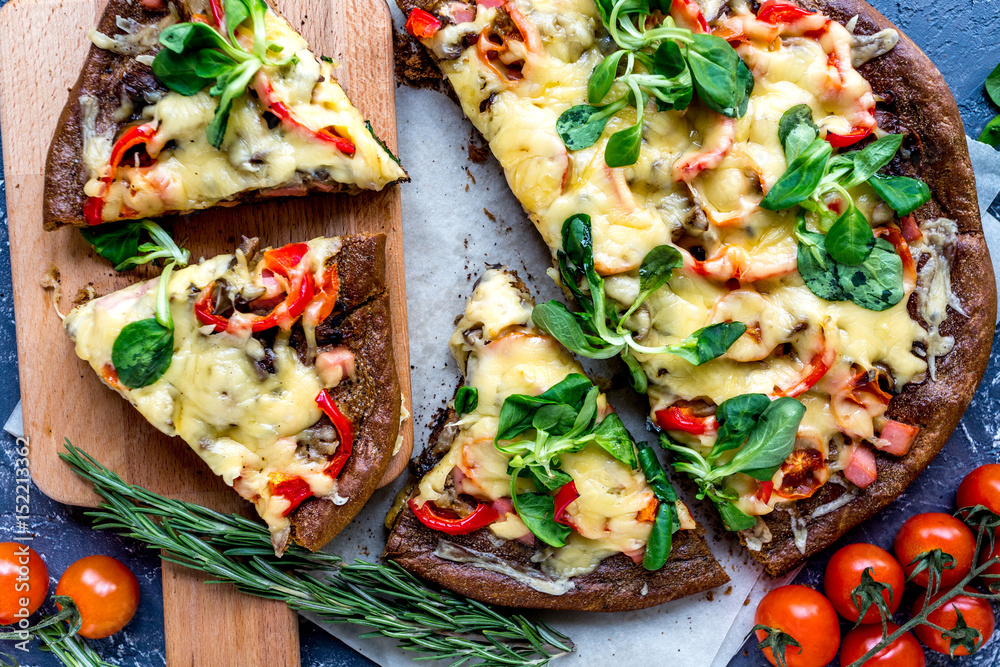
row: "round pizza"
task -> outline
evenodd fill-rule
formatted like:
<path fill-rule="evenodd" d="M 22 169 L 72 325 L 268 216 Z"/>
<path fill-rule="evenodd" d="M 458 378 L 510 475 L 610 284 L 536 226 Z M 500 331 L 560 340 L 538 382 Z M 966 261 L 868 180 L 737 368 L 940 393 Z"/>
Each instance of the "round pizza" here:
<path fill-rule="evenodd" d="M 552 274 L 576 305 L 552 302 L 535 307 L 532 322 L 579 356 L 623 360 L 630 385 L 647 396 L 661 447 L 770 575 L 785 573 L 897 498 L 942 448 L 965 409 L 986 367 L 995 319 L 996 296 L 960 114 L 941 75 L 921 50 L 863 1 L 794 2 L 731 0 L 401 0 L 409 32 L 425 45 L 500 164 L 515 195 L 553 253 Z"/>

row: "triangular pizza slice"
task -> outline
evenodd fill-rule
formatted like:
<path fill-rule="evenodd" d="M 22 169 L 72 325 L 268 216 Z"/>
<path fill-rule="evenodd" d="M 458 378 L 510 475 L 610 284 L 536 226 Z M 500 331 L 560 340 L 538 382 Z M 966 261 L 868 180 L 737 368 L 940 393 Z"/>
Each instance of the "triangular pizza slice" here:
<path fill-rule="evenodd" d="M 270 529 L 276 552 L 282 552 L 290 539 L 316 551 L 352 520 L 378 485 L 400 445 L 401 394 L 392 350 L 390 310 L 385 282 L 384 235 L 314 239 L 260 252 L 247 242 L 234 254 L 221 255 L 118 291 L 78 306 L 65 317 L 64 328 L 76 345 L 76 353 L 161 432 L 182 438 L 225 482 L 253 504 Z"/>
<path fill-rule="evenodd" d="M 480 280 L 451 339 L 451 348 L 465 375 L 465 382 L 414 468 L 421 476 L 389 515 L 393 528 L 384 555 L 410 571 L 472 598 L 505 606 L 602 611 L 641 609 L 719 586 L 729 579 L 707 548 L 702 530 L 676 496 L 651 447 L 635 443 L 602 392 L 592 384 L 570 352 L 531 323 L 533 301 L 516 275 L 490 268 Z"/>
<path fill-rule="evenodd" d="M 93 45 L 63 111 L 49 153 L 46 171 L 44 222 L 46 229 L 149 217 L 309 192 L 378 190 L 409 177 L 336 81 L 334 60 L 314 54 L 304 39 L 277 11 L 262 0 L 187 0 L 180 2 L 110 0 L 97 29 L 89 32 Z"/>

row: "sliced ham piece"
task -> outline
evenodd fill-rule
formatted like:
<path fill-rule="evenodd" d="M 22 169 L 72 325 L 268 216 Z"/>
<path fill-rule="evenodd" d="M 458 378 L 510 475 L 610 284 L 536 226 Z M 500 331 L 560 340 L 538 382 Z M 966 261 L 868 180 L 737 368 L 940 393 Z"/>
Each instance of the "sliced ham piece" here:
<path fill-rule="evenodd" d="M 918 427 L 891 420 L 887 420 L 879 436 L 874 442 L 875 446 L 881 451 L 898 456 L 905 456 L 911 448 L 920 429 Z"/>
<path fill-rule="evenodd" d="M 844 471 L 845 477 L 860 488 L 864 489 L 871 485 L 877 478 L 877 467 L 874 452 L 866 446 L 862 445 L 854 445 L 852 451 L 849 463 Z"/>

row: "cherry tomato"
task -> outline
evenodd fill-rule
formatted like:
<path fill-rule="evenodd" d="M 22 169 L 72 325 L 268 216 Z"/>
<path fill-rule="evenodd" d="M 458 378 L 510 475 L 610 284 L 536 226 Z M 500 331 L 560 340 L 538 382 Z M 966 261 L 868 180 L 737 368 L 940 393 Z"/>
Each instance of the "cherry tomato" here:
<path fill-rule="evenodd" d="M 109 636 L 122 629 L 133 617 L 138 607 L 139 593 L 138 583 L 132 572 L 122 562 L 107 556 L 95 555 L 80 559 L 69 566 L 58 582 L 56 594 L 71 597 L 79 609 L 83 623 L 78 633 L 86 638 L 97 639 Z"/>
<path fill-rule="evenodd" d="M 924 667 L 926 663 L 924 652 L 916 638 L 911 633 L 907 632 L 863 663 L 863 667 Z M 877 625 L 862 625 L 848 632 L 843 641 L 840 651 L 840 663 L 842 667 L 847 667 L 860 659 L 879 643 L 883 637 L 881 624 Z M 898 625 L 890 622 L 887 625 L 889 635 L 899 629 Z"/>
<path fill-rule="evenodd" d="M 779 630 L 789 635 L 799 643 L 802 647 L 787 646 L 785 652 L 787 667 L 824 667 L 833 660 L 837 652 L 840 638 L 840 630 L 836 612 L 830 602 L 818 592 L 808 587 L 797 585 L 787 585 L 773 590 L 762 599 L 756 610 L 755 623 Z M 763 652 L 767 660 L 773 665 L 777 664 L 770 648 L 765 648 Z M 766 637 L 765 631 L 757 630 L 758 641 Z"/>
<path fill-rule="evenodd" d="M 36 611 L 44 601 L 48 593 L 49 581 L 47 567 L 38 553 L 29 547 L 15 542 L 0 543 L 0 625 L 10 625 L 22 618 L 26 618 Z"/>
<path fill-rule="evenodd" d="M 956 626 L 958 618 L 956 611 L 961 612 L 964 623 L 981 634 L 981 640 L 976 638 L 970 629 L 966 631 L 967 635 L 963 646 L 958 639 L 953 642 L 943 636 L 941 632 L 927 625 L 920 625 L 914 630 L 917 636 L 930 650 L 950 656 L 950 646 L 955 646 L 953 656 L 963 656 L 975 651 L 989 640 L 995 630 L 995 621 L 991 606 L 987 600 L 961 595 L 957 595 L 929 614 L 926 621 L 948 630 L 953 630 Z M 911 613 L 914 617 L 921 612 L 924 606 L 924 596 L 919 596 Z M 938 594 L 932 601 L 942 597 Z"/>
<path fill-rule="evenodd" d="M 883 590 L 881 594 L 891 614 L 895 613 L 900 603 L 905 582 L 902 568 L 891 554 L 877 546 L 869 544 L 858 543 L 848 545 L 837 551 L 830 560 L 825 571 L 824 588 L 827 597 L 841 616 L 850 621 L 854 622 L 858 620 L 859 610 L 853 598 L 852 593 L 862 580 L 862 574 L 869 568 L 873 569 L 870 574 L 875 581 L 888 585 L 890 590 Z M 876 623 L 882 624 L 878 608 L 873 603 L 860 621 L 863 624 Z"/>
<path fill-rule="evenodd" d="M 958 489 L 956 500 L 958 508 L 972 507 L 978 505 L 983 505 L 993 512 L 1000 515 L 1000 464 L 986 464 L 970 472 L 962 481 Z"/>
<path fill-rule="evenodd" d="M 894 552 L 908 578 L 915 568 L 911 563 L 920 555 L 938 549 L 954 558 L 955 562 L 952 568 L 942 570 L 940 589 L 951 588 L 967 575 L 971 568 L 975 547 L 975 539 L 971 531 L 962 521 L 945 513 L 925 513 L 915 515 L 905 522 L 895 537 Z M 928 586 L 928 572 L 925 568 L 913 578 L 914 583 L 923 587 Z"/>

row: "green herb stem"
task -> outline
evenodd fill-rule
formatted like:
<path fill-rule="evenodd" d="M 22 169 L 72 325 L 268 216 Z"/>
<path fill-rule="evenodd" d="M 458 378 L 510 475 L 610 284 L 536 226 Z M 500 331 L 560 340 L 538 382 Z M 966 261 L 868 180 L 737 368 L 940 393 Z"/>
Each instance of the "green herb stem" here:
<path fill-rule="evenodd" d="M 166 560 L 211 574 L 216 582 L 233 584 L 243 592 L 260 597 L 282 600 L 295 610 L 315 614 L 326 622 L 356 624 L 373 629 L 362 637 L 382 636 L 394 639 L 402 650 L 417 652 L 423 660 L 452 660 L 453 665 L 473 664 L 499 666 L 543 665 L 576 649 L 570 639 L 541 623 L 506 613 L 446 591 L 433 590 L 395 564 L 383 565 L 359 561 L 345 566 L 337 555 L 310 552 L 293 544 L 280 559 L 273 554 L 267 529 L 240 516 L 222 514 L 194 504 L 168 499 L 126 482 L 67 440 L 67 451 L 59 454 L 77 474 L 92 484 L 105 503 L 88 514 L 96 519 L 95 527 L 132 537 L 154 549 L 162 550 Z M 319 570 L 330 571 L 321 575 L 311 574 Z"/>

